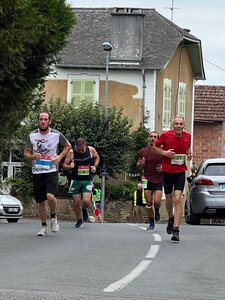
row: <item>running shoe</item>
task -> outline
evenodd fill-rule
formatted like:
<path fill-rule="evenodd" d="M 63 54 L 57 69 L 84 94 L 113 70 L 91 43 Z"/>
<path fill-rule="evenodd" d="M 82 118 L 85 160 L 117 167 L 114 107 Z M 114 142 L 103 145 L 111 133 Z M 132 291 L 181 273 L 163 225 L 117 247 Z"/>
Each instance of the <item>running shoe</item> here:
<path fill-rule="evenodd" d="M 168 234 L 172 234 L 173 230 L 174 221 L 174 217 L 171 218 L 170 219 L 169 217 L 167 226 L 166 230 Z"/>
<path fill-rule="evenodd" d="M 83 227 L 83 223 L 81 219 L 77 220 L 77 221 L 75 225 L 76 229 L 77 227 L 78 229 Z"/>
<path fill-rule="evenodd" d="M 155 221 L 160 221 L 160 215 L 159 208 L 156 208 L 155 211 Z"/>
<path fill-rule="evenodd" d="M 89 217 L 88 211 L 87 208 L 82 207 L 83 221 L 86 222 L 88 221 Z"/>
<path fill-rule="evenodd" d="M 153 231 L 155 227 L 155 224 L 154 223 L 150 223 L 146 230 L 148 230 Z"/>
<path fill-rule="evenodd" d="M 48 230 L 47 226 L 42 226 L 41 230 L 39 231 L 37 235 L 40 236 L 46 236 L 48 234 Z"/>
<path fill-rule="evenodd" d="M 51 231 L 54 232 L 54 233 L 59 231 L 59 224 L 57 222 L 57 217 L 53 218 L 51 220 Z"/>
<path fill-rule="evenodd" d="M 174 241 L 179 242 L 180 238 L 179 237 L 179 229 L 175 228 L 177 229 L 173 229 L 172 238 L 171 236 L 171 241 Z"/>

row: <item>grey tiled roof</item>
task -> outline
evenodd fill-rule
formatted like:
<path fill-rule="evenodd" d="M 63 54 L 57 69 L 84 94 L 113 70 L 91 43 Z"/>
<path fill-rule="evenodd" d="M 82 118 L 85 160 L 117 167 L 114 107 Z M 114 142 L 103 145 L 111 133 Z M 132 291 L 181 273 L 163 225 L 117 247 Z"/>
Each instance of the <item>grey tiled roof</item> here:
<path fill-rule="evenodd" d="M 106 55 L 101 45 L 105 40 L 110 42 L 111 36 L 112 17 L 110 13 L 114 8 L 75 8 L 74 11 L 76 19 L 76 23 L 68 40 L 68 44 L 58 56 L 59 60 L 58 66 L 64 68 L 105 68 L 105 59 Z M 161 70 L 171 58 L 179 44 L 183 41 L 186 44 L 193 45 L 193 44 L 197 45 L 197 59 L 201 70 L 196 72 L 201 80 L 204 75 L 201 52 L 201 44 L 200 40 L 190 34 L 185 30 L 179 27 L 161 15 L 154 9 L 142 9 L 144 16 L 143 53 L 143 58 L 139 66 L 131 65 L 124 65 L 110 66 L 110 68 L 125 68 L 140 69 L 144 68 L 154 70 Z M 198 65 L 194 63 L 193 66 Z"/>
<path fill-rule="evenodd" d="M 196 85 L 195 88 L 195 93 L 194 116 L 194 120 L 197 121 L 206 121 L 204 122 L 211 121 L 224 121 L 225 119 L 225 86 L 218 86 Z"/>

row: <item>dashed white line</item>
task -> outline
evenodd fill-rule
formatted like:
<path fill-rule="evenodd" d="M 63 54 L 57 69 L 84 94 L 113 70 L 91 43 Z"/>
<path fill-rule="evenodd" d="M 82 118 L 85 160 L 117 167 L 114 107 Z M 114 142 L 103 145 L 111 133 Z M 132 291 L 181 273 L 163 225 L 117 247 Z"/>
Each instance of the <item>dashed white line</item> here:
<path fill-rule="evenodd" d="M 113 283 L 107 287 L 102 291 L 106 292 L 114 292 L 117 290 L 122 289 L 127 285 L 141 274 L 147 268 L 151 261 L 149 260 L 142 260 L 139 265 L 132 271 L 126 276 L 120 280 Z"/>
<path fill-rule="evenodd" d="M 153 233 L 152 236 L 153 234 L 154 241 L 159 242 L 163 241 L 162 240 L 161 236 L 158 234 Z"/>
<path fill-rule="evenodd" d="M 145 258 L 149 260 L 142 260 L 137 267 L 132 270 L 128 275 L 117 281 L 113 283 L 106 287 L 103 291 L 106 292 L 115 292 L 115 291 L 123 289 L 125 287 L 136 278 L 144 271 L 145 271 L 151 262 L 150 258 L 151 259 L 154 258 L 157 254 L 159 250 L 160 246 L 158 245 L 151 245 L 150 249 Z M 159 234 L 152 233 L 154 240 L 158 242 L 163 240 Z M 140 229 L 146 230 L 146 227 L 143 227 L 139 226 Z M 133 226 L 138 226 L 135 224 L 128 224 L 126 225 Z"/>
<path fill-rule="evenodd" d="M 147 253 L 146 258 L 150 259 L 154 258 L 157 254 L 159 250 L 160 246 L 158 245 L 152 245 L 150 248 L 149 252 Z"/>

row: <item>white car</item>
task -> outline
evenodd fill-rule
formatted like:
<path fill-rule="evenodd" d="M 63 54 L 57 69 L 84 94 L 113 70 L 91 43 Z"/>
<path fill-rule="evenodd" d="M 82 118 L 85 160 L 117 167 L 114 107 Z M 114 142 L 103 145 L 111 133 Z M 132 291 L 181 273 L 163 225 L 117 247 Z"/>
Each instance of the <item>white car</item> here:
<path fill-rule="evenodd" d="M 0 190 L 0 219 L 5 219 L 10 223 L 16 223 L 20 219 L 23 217 L 23 207 L 21 201 L 14 197 L 8 194 L 2 190 Z"/>

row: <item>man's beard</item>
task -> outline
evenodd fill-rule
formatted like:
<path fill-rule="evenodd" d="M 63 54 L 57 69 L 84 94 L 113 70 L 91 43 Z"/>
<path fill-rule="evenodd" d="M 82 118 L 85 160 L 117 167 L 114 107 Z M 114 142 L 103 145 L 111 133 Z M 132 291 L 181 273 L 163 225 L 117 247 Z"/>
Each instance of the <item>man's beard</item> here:
<path fill-rule="evenodd" d="M 39 127 L 39 130 L 43 132 L 46 132 L 49 128 L 49 126 L 48 126 L 44 128 Z"/>

